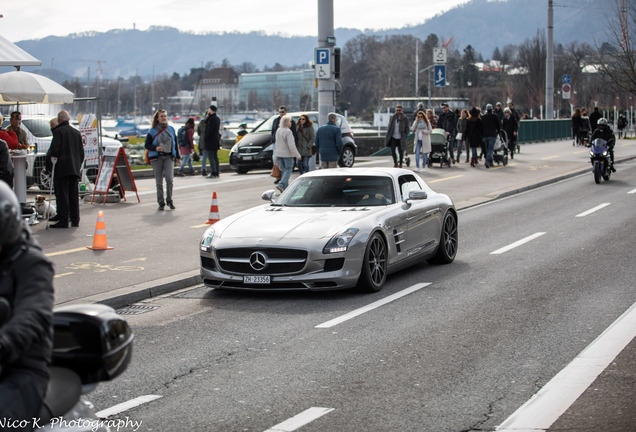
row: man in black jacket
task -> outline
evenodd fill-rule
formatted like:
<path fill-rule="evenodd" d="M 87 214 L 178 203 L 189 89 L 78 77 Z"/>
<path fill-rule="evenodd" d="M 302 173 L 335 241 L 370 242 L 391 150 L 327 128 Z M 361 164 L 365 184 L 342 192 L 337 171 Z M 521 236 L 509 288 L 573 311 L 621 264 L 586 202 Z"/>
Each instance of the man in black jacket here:
<path fill-rule="evenodd" d="M 493 166 L 493 154 L 496 138 L 501 128 L 501 123 L 497 117 L 493 112 L 493 107 L 491 104 L 487 104 L 486 109 L 486 114 L 482 117 L 483 135 L 483 139 L 486 146 L 486 160 L 485 165 L 487 169 Z"/>
<path fill-rule="evenodd" d="M 0 322 L 0 420 L 24 420 L 23 424 L 28 427 L 11 428 L 15 430 L 31 430 L 33 418 L 37 418 L 49 378 L 49 366 L 52 349 L 52 311 L 54 302 L 53 279 L 54 272 L 52 264 L 32 238 L 29 230 L 22 220 L 19 203 L 12 189 L 4 183 L 0 181 L 0 296 L 8 301 L 11 307 L 11 315 Z"/>
<path fill-rule="evenodd" d="M 70 114 L 63 110 L 58 113 L 58 125 L 53 131 L 53 136 L 50 147 L 46 155 L 46 169 L 53 174 L 53 178 L 57 207 L 57 217 L 50 219 L 58 221 L 50 228 L 68 228 L 70 218 L 71 226 L 78 227 L 80 219 L 79 206 L 79 192 L 78 187 L 82 163 L 84 159 L 84 150 L 80 132 L 69 124 Z M 56 161 L 54 172 L 53 169 L 53 161 Z"/>
<path fill-rule="evenodd" d="M 220 118 L 216 115 L 217 109 L 216 105 L 211 105 L 208 112 L 209 114 L 206 121 L 204 140 L 205 151 L 207 152 L 210 160 L 210 173 L 207 178 L 219 177 L 220 169 L 218 155 L 218 151 L 220 148 Z"/>
<path fill-rule="evenodd" d="M 457 119 L 453 111 L 449 107 L 448 103 L 443 103 L 442 106 L 443 111 L 438 120 L 438 127 L 443 128 L 446 132 L 446 136 L 452 162 L 455 163 L 454 150 L 454 144 L 456 132 Z"/>

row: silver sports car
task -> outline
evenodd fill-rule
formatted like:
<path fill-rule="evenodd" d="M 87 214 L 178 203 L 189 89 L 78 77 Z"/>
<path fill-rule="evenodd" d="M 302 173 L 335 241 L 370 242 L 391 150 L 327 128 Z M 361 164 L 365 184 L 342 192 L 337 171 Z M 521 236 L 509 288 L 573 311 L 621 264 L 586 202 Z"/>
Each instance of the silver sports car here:
<path fill-rule="evenodd" d="M 240 212 L 218 222 L 207 229 L 200 242 L 201 274 L 206 286 L 219 289 L 265 290 L 327 290 L 354 287 L 365 292 L 376 292 L 382 288 L 389 273 L 424 260 L 437 263 L 451 263 L 456 256 L 458 245 L 458 217 L 453 202 L 447 195 L 436 193 L 418 176 L 409 170 L 392 168 L 350 168 L 317 170 L 300 176 L 277 198 L 275 191 L 266 191 L 262 198 L 271 202 Z"/>

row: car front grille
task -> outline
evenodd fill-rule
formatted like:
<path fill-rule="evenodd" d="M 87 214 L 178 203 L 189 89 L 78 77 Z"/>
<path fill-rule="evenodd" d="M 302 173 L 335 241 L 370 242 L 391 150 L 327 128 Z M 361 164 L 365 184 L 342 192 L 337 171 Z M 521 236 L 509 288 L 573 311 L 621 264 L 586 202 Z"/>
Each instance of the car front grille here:
<path fill-rule="evenodd" d="M 217 249 L 216 254 L 221 270 L 229 273 L 248 274 L 266 274 L 270 275 L 291 274 L 299 272 L 304 268 L 307 260 L 307 251 L 295 249 L 277 248 L 230 248 L 228 249 Z"/>

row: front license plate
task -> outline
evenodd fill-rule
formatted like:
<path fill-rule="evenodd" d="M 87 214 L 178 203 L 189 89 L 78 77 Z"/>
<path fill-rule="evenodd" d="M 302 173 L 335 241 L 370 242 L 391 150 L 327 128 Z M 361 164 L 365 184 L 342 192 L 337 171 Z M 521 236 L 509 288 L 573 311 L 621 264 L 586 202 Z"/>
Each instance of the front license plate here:
<path fill-rule="evenodd" d="M 244 276 L 244 283 L 249 284 L 270 284 L 270 276 L 246 276 L 248 275 Z"/>
<path fill-rule="evenodd" d="M 243 155 L 242 160 L 253 160 L 253 156 L 244 156 Z"/>

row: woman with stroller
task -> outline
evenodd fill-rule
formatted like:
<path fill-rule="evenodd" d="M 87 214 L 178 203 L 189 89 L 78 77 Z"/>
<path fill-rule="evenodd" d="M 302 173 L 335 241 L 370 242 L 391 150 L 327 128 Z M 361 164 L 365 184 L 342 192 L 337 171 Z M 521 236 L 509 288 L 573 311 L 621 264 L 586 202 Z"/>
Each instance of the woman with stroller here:
<path fill-rule="evenodd" d="M 469 113 L 467 109 L 462 109 L 459 117 L 458 117 L 456 129 L 459 136 L 460 133 L 462 138 L 457 140 L 457 163 L 460 159 L 462 145 L 465 145 L 466 154 L 466 158 L 465 162 L 468 163 L 469 161 L 469 150 L 468 143 L 466 140 L 466 127 Z"/>
<path fill-rule="evenodd" d="M 580 108 L 576 108 L 571 120 L 571 124 L 573 139 L 573 145 L 580 145 L 581 118 L 581 112 Z"/>
<path fill-rule="evenodd" d="M 477 163 L 478 165 L 477 149 L 482 147 L 483 140 L 482 123 L 480 116 L 480 111 L 474 106 L 469 113 L 470 115 L 467 121 L 465 134 L 467 143 L 469 143 L 471 149 L 472 155 L 470 163 L 471 163 L 471 167 L 475 167 Z"/>
<path fill-rule="evenodd" d="M 431 150 L 431 144 L 430 135 L 432 131 L 431 125 L 424 111 L 421 110 L 417 112 L 416 117 L 411 127 L 411 131 L 415 134 L 416 143 L 415 152 L 416 169 L 420 172 L 424 171 L 424 169 L 427 163 L 427 157 Z M 422 158 L 422 164 L 420 169 L 420 151 Z"/>
<path fill-rule="evenodd" d="M 581 145 L 586 145 L 589 141 L 589 137 L 592 131 L 591 128 L 591 123 L 588 116 L 585 108 L 581 108 L 581 126 L 580 133 L 581 137 L 580 142 Z"/>

